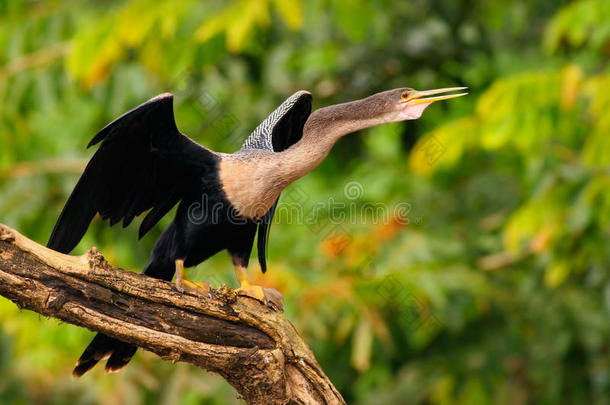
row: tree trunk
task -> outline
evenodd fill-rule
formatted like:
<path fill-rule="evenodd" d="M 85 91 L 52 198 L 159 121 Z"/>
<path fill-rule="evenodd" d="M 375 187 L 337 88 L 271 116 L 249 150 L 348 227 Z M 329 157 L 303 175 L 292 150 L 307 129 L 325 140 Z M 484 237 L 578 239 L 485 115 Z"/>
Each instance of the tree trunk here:
<path fill-rule="evenodd" d="M 249 297 L 237 296 L 234 291 L 225 286 L 213 291 L 210 298 L 186 292 L 180 293 L 173 284 L 111 266 L 94 247 L 82 256 L 64 255 L 37 244 L 7 226 L 0 224 L 0 295 L 9 298 L 20 307 L 101 333 L 136 345 L 169 360 L 187 362 L 221 375 L 241 394 L 248 404 L 345 404 L 344 400 L 323 372 L 311 351 L 282 312 L 276 311 Z"/>

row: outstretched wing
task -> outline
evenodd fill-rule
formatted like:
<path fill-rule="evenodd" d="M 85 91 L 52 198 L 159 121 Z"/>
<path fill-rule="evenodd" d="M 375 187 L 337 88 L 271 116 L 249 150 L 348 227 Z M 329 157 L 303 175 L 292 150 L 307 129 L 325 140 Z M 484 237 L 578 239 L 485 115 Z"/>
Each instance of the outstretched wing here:
<path fill-rule="evenodd" d="M 278 152 L 285 150 L 300 140 L 303 134 L 303 128 L 311 112 L 312 95 L 306 91 L 299 91 L 292 95 L 266 118 L 253 132 L 244 143 L 241 149 L 260 149 Z M 266 272 L 266 252 L 269 230 L 278 201 L 277 200 L 266 214 L 261 219 L 258 226 L 257 246 L 259 261 L 262 271 Z"/>
<path fill-rule="evenodd" d="M 153 227 L 188 191 L 189 186 L 196 187 L 202 174 L 216 165 L 217 159 L 215 154 L 179 132 L 176 126 L 173 113 L 173 96 L 165 92 L 124 114 L 106 126 L 93 138 L 88 147 L 101 142 L 100 146 L 89 162 L 59 217 L 47 245 L 51 249 L 68 254 L 82 238 L 95 214 L 99 213 L 103 219 L 109 219 L 111 226 L 123 219 L 124 228 L 137 216 L 150 209 L 139 229 L 140 238 Z"/>

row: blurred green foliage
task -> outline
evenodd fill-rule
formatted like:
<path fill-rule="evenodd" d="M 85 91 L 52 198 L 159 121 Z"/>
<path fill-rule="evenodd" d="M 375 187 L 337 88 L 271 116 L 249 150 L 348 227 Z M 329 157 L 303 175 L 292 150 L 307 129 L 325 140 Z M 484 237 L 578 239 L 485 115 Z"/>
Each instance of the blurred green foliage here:
<path fill-rule="evenodd" d="M 471 96 L 431 106 L 420 120 L 379 127 L 342 139 L 322 166 L 284 192 L 283 201 L 308 208 L 332 198 L 358 210 L 381 202 L 391 215 L 385 222 L 371 215 L 337 224 L 326 218 L 290 224 L 280 215 L 271 235 L 269 272 L 262 277 L 254 260 L 250 270 L 257 282 L 280 289 L 286 298 L 287 313 L 313 348 L 321 364 L 350 404 L 610 404 L 610 177 L 610 3 L 606 0 L 563 1 L 377 0 L 236 0 L 206 4 L 196 0 L 60 1 L 0 0 L 0 220 L 43 244 L 90 153 L 83 148 L 100 127 L 128 109 L 161 92 L 174 92 L 179 128 L 200 142 L 218 151 L 232 152 L 256 125 L 289 94 L 301 88 L 312 91 L 316 107 L 347 101 L 391 88 L 407 86 L 421 89 L 463 85 L 471 87 Z M 99 368 L 79 381 L 69 378 L 71 367 L 93 333 L 19 310 L 5 299 L 0 306 L 0 404 L 195 404 L 240 404 L 232 388 L 220 378 L 183 364 L 173 365 L 143 352 L 121 373 L 106 376 Z M 113 264 L 139 270 L 167 219 L 137 244 L 136 225 L 124 230 L 96 221 L 75 253 L 96 244 Z M 190 272 L 195 279 L 235 285 L 227 254 L 220 254 Z M 343 189 L 353 181 L 359 182 L 356 198 Z"/>

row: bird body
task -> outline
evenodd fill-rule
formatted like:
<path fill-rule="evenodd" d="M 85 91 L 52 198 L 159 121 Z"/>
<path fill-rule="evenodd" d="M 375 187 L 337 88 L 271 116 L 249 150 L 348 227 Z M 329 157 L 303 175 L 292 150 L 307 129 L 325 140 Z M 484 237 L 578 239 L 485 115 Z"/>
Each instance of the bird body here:
<path fill-rule="evenodd" d="M 338 139 L 349 133 L 380 124 L 418 118 L 426 107 L 434 101 L 460 96 L 455 94 L 428 98 L 421 97 L 458 89 L 454 88 L 420 92 L 410 89 L 397 89 L 379 93 L 361 100 L 322 108 L 311 113 L 311 94 L 305 91 L 294 93 L 257 127 L 237 152 L 230 154 L 214 152 L 194 142 L 177 129 L 173 114 L 173 96 L 167 93 L 156 97 L 124 114 L 106 126 L 92 139 L 89 146 L 101 143 L 72 192 L 55 226 L 47 246 L 63 253 L 69 253 L 80 241 L 94 216 L 98 214 L 112 225 L 122 220 L 125 227 L 138 215 L 147 212 L 139 231 L 140 237 L 147 233 L 171 208 L 178 204 L 174 219 L 157 240 L 143 274 L 170 282 L 175 273 L 178 289 L 191 288 L 195 284 L 184 278 L 184 267 L 194 266 L 226 248 L 231 256 L 240 285 L 239 292 L 267 302 L 266 290 L 250 284 L 245 272 L 257 232 L 258 256 L 262 271 L 266 270 L 266 250 L 269 228 L 280 194 L 285 187 L 314 169 L 322 162 Z M 137 347 L 98 333 L 81 356 L 72 374 L 80 376 L 102 359 L 109 356 L 106 366 L 107 371 L 115 371 L 126 365 L 136 351 Z"/>
<path fill-rule="evenodd" d="M 276 157 L 274 152 L 254 150 L 243 150 L 231 155 L 222 156 L 219 165 L 219 178 L 223 192 L 232 206 L 241 217 L 253 220 L 257 220 L 263 217 L 275 202 L 284 188 L 289 184 L 283 175 L 285 171 L 282 162 Z"/>
<path fill-rule="evenodd" d="M 261 288 L 250 285 L 245 274 L 257 230 L 259 235 L 259 260 L 262 270 L 266 269 L 265 251 L 268 231 L 273 213 L 272 209 L 283 187 L 274 180 L 273 151 L 260 148 L 286 148 L 301 137 L 302 129 L 311 107 L 311 95 L 301 91 L 288 99 L 259 126 L 235 154 L 226 154 L 214 152 L 196 143 L 178 131 L 174 120 L 171 94 L 162 94 L 124 114 L 103 128 L 88 145 L 101 144 L 89 163 L 62 211 L 46 246 L 67 254 L 78 244 L 96 213 L 113 225 L 122 220 L 125 227 L 137 216 L 148 211 L 140 227 L 139 236 L 146 234 L 174 205 L 178 204 L 174 219 L 155 243 L 148 263 L 142 273 L 168 282 L 176 274 L 177 285 L 181 288 L 188 286 L 181 273 L 184 267 L 195 266 L 220 251 L 227 250 L 232 258 L 243 292 L 256 298 L 266 299 Z M 104 357 L 109 357 L 105 367 L 109 371 L 115 371 L 128 364 L 137 347 L 98 333 L 81 356 L 73 373 L 79 377 Z M 250 192 L 228 195 L 239 187 L 247 188 Z"/>

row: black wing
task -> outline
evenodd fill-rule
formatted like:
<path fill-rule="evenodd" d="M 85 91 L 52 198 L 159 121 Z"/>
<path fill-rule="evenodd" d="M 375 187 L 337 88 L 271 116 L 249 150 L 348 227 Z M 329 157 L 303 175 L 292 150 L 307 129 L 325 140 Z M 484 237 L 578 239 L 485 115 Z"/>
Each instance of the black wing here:
<path fill-rule="evenodd" d="M 300 91 L 295 93 L 286 100 L 271 113 L 252 133 L 246 140 L 240 150 L 251 149 L 258 149 L 279 152 L 289 147 L 301 139 L 304 125 L 311 112 L 312 95 L 306 91 Z"/>
<path fill-rule="evenodd" d="M 303 128 L 311 112 L 312 95 L 305 91 L 299 91 L 291 96 L 263 121 L 246 140 L 241 149 L 260 149 L 278 152 L 285 150 L 300 140 L 303 134 Z M 262 271 L 266 272 L 266 252 L 269 230 L 278 201 L 277 200 L 266 214 L 261 219 L 258 226 L 257 246 L 259 261 Z"/>
<path fill-rule="evenodd" d="M 279 196 L 278 198 L 269 210 L 260 220 L 258 227 L 257 246 L 259 262 L 262 272 L 265 273 L 266 271 L 266 262 L 269 233 L 270 228 L 278 201 L 279 201 Z"/>
<path fill-rule="evenodd" d="M 202 174 L 216 165 L 217 159 L 215 154 L 179 132 L 176 126 L 173 113 L 173 96 L 167 93 L 158 96 L 124 114 L 106 126 L 93 138 L 88 147 L 103 142 L 91 159 L 68 200 L 55 226 L 47 246 L 62 253 L 69 253 L 82 238 L 95 214 L 99 213 L 103 219 L 109 219 L 111 226 L 123 219 L 124 228 L 137 216 L 150 209 L 139 229 L 140 238 L 149 230 L 188 192 L 188 187 L 196 185 Z"/>

